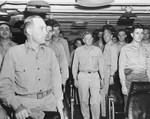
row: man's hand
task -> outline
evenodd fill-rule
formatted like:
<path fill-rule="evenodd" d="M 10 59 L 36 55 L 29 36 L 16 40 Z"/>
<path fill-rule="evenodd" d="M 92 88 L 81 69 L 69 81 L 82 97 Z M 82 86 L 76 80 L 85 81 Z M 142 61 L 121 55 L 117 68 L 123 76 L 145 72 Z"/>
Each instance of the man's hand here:
<path fill-rule="evenodd" d="M 114 84 L 114 80 L 113 76 L 110 76 L 109 81 L 111 82 L 108 84 L 113 85 Z"/>
<path fill-rule="evenodd" d="M 25 119 L 31 115 L 33 114 L 31 113 L 30 109 L 28 109 L 22 105 L 20 105 L 17 109 L 15 113 L 16 118 L 19 119 Z"/>
<path fill-rule="evenodd" d="M 75 78 L 74 83 L 75 87 L 78 88 L 79 84 L 78 85 L 78 80 L 76 79 Z"/>

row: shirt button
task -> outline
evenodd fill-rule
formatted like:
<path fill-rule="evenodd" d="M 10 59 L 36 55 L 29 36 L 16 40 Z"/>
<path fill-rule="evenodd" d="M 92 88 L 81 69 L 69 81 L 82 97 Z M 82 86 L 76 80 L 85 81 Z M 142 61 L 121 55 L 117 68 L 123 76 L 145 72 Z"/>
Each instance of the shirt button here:
<path fill-rule="evenodd" d="M 22 71 L 25 72 L 25 70 Z"/>
<path fill-rule="evenodd" d="M 38 70 L 40 69 L 39 67 Z"/>
<path fill-rule="evenodd" d="M 40 78 L 39 81 L 41 80 Z"/>

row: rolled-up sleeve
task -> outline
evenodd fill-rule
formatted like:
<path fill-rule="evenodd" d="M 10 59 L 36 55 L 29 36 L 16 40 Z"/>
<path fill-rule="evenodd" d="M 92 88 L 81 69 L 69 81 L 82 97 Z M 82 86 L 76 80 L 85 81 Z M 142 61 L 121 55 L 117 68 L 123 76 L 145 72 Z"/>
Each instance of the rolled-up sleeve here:
<path fill-rule="evenodd" d="M 0 78 L 0 98 L 5 100 L 6 101 L 8 105 L 12 106 L 15 111 L 20 105 L 21 104 L 15 95 L 14 86 L 13 88 L 15 81 L 14 83 L 15 73 L 15 69 L 13 57 L 12 52 L 13 52 L 10 48 L 10 51 L 9 49 L 5 56 L 2 68 Z"/>

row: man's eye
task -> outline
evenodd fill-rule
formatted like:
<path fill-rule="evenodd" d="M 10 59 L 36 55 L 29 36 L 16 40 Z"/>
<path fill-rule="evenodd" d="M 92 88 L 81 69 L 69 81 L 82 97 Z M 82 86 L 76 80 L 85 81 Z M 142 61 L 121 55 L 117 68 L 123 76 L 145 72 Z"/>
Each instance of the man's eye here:
<path fill-rule="evenodd" d="M 3 28 L 0 28 L 0 30 L 3 30 Z"/>

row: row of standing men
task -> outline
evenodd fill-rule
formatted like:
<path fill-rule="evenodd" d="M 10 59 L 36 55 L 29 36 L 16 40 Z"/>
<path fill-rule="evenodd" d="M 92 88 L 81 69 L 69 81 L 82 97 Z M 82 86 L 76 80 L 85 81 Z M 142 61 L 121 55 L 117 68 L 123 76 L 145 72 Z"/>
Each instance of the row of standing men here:
<path fill-rule="evenodd" d="M 27 38 L 26 42 L 24 44 L 16 46 L 16 44 L 9 40 L 8 51 L 3 61 L 2 57 L 2 65 L 0 81 L 1 98 L 7 105 L 12 107 L 15 111 L 15 115 L 17 119 L 24 119 L 29 116 L 40 116 L 40 117 L 44 115 L 43 111 L 55 111 L 58 109 L 61 115 L 61 118 L 63 119 L 63 112 L 62 110 L 63 106 L 62 101 L 63 97 L 62 92 L 61 85 L 65 86 L 66 81 L 69 76 L 68 66 L 72 64 L 71 63 L 67 42 L 59 37 L 60 27 L 56 21 L 55 25 L 51 20 L 43 21 L 43 19 L 37 16 L 32 16 L 25 19 L 25 25 L 24 32 Z M 112 42 L 112 31 L 108 28 L 104 29 L 103 33 L 103 37 L 106 43 L 103 51 L 99 48 L 93 45 L 92 46 L 93 41 L 92 32 L 85 32 L 82 37 L 84 45 L 76 49 L 73 60 L 72 70 L 75 86 L 78 87 L 80 100 L 81 110 L 84 119 L 90 119 L 89 106 L 89 98 L 90 96 L 90 101 L 92 117 L 94 119 L 99 119 L 100 113 L 100 102 L 101 104 L 102 112 L 101 116 L 106 117 L 106 102 L 105 98 L 108 92 L 109 85 L 114 83 L 113 77 L 118 67 L 118 58 L 120 53 L 119 64 L 119 72 L 122 86 L 122 90 L 123 94 L 128 95 L 129 88 L 128 84 L 131 83 L 131 79 L 126 80 L 124 69 L 133 69 L 132 73 L 136 74 L 136 75 L 142 72 L 142 76 L 145 76 L 145 81 L 147 81 L 147 74 L 149 64 L 147 64 L 149 60 L 149 54 L 144 46 L 141 42 L 143 38 L 144 30 L 142 25 L 138 24 L 138 25 L 133 26 L 132 33 L 133 40 L 130 44 L 126 44 L 123 39 L 118 46 Z M 9 24 L 1 24 L 0 27 L 1 27 L 0 31 L 1 39 L 10 39 L 11 35 L 11 30 Z M 117 35 L 124 39 L 125 39 L 126 35 L 124 30 L 120 30 Z M 55 30 L 55 36 L 52 41 L 52 35 L 54 35 Z M 3 116 L 5 114 L 3 110 Z M 10 48 L 11 46 L 15 47 Z"/>

